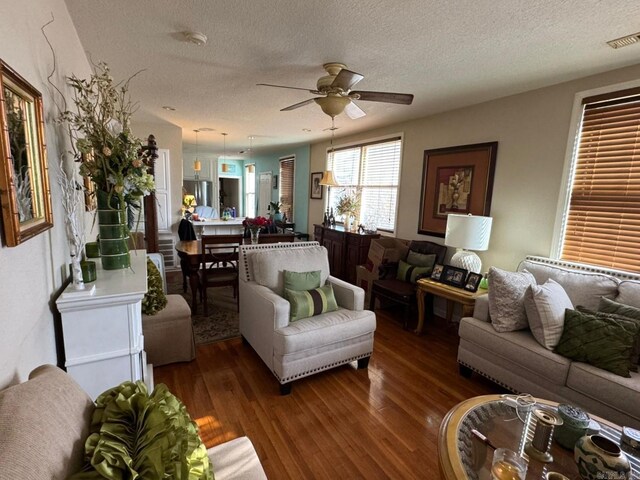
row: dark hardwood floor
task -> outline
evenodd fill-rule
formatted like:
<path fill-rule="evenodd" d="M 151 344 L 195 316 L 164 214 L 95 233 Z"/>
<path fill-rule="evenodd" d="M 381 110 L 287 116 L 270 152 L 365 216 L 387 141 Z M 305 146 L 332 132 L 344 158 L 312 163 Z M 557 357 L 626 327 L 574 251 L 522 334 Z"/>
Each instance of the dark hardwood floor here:
<path fill-rule="evenodd" d="M 427 325 L 425 335 L 420 337 L 404 330 L 393 312 L 378 311 L 374 351 L 368 370 L 355 370 L 355 363 L 305 378 L 293 384 L 292 395 L 280 396 L 278 382 L 253 350 L 238 338 L 198 347 L 196 361 L 160 367 L 154 370 L 156 383 L 165 383 L 184 403 L 199 426 L 202 439 L 208 447 L 245 435 L 251 438 L 269 479 L 305 479 L 410 478 L 439 479 L 437 452 L 438 427 L 446 412 L 463 399 L 478 395 L 501 392 L 500 388 L 476 374 L 468 380 L 458 374 L 456 359 L 458 337 L 453 327 L 445 328 L 442 319 Z"/>

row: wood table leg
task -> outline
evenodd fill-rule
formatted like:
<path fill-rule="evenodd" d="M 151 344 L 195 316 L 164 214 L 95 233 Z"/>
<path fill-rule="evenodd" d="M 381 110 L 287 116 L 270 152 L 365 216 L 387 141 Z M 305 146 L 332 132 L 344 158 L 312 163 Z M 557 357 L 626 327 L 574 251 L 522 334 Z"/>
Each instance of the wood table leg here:
<path fill-rule="evenodd" d="M 196 314 L 197 310 L 197 293 L 199 289 L 199 279 L 198 275 L 196 270 L 196 272 L 192 272 L 189 276 L 190 285 L 192 296 L 192 301 L 191 308 L 192 314 Z"/>
<path fill-rule="evenodd" d="M 454 305 L 454 301 L 452 300 L 447 299 L 446 304 L 446 321 L 447 325 L 451 324 L 452 320 Z"/>
<path fill-rule="evenodd" d="M 418 311 L 418 322 L 417 327 L 415 331 L 416 334 L 421 335 L 423 332 L 424 327 L 425 307 L 425 292 L 420 288 L 418 288 L 416 293 L 417 297 Z"/>

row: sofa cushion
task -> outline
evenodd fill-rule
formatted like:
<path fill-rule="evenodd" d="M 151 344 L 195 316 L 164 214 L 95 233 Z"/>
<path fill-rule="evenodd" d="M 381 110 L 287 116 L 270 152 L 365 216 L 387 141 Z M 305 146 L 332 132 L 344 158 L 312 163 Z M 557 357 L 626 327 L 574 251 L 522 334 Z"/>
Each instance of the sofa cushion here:
<path fill-rule="evenodd" d="M 321 285 L 325 284 L 330 272 L 326 248 L 319 246 L 304 248 L 286 248 L 260 251 L 252 254 L 250 259 L 252 263 L 254 280 L 260 285 L 267 287 L 282 297 L 284 293 L 284 270 L 297 271 L 306 271 L 321 270 Z"/>
<path fill-rule="evenodd" d="M 90 398 L 70 376 L 53 365 L 46 365 L 37 368 L 31 373 L 29 381 L 10 387 L 0 392 L 0 477 L 9 479 L 38 480 L 64 479 L 81 469 L 83 460 L 84 442 L 88 434 L 90 421 L 94 406 Z"/>
<path fill-rule="evenodd" d="M 614 299 L 615 301 L 623 304 L 632 306 L 636 308 L 640 308 L 640 282 L 634 281 L 624 281 L 619 284 L 618 289 L 618 295 Z"/>
<path fill-rule="evenodd" d="M 638 399 L 640 392 L 640 374 L 632 372 L 629 378 L 622 377 L 588 364 L 579 362 L 572 362 L 567 380 L 567 387 L 635 418 L 640 422 L 640 403 Z"/>
<path fill-rule="evenodd" d="M 613 277 L 607 275 L 594 273 L 571 270 L 531 260 L 523 260 L 517 269 L 520 271 L 526 270 L 532 274 L 538 284 L 542 284 L 551 278 L 562 285 L 573 305 L 581 305 L 592 310 L 596 310 L 601 297 L 615 298 L 618 293 L 618 286 L 620 282 Z"/>
<path fill-rule="evenodd" d="M 565 315 L 565 327 L 561 338 L 555 350 L 559 354 L 576 361 L 585 362 L 628 378 L 631 365 L 631 354 L 640 330 L 640 324 L 620 316 L 589 311 L 585 309 L 577 311 L 568 309 Z"/>
<path fill-rule="evenodd" d="M 554 281 L 553 279 L 549 279 L 544 285 L 531 285 L 525 293 L 525 308 L 529 325 L 534 338 L 544 347 L 551 350 L 556 346 L 562 335 L 564 323 L 565 309 L 573 309 L 572 303 L 561 285 Z"/>
<path fill-rule="evenodd" d="M 543 347 L 537 342 L 529 331 L 521 331 L 497 333 L 491 324 L 470 317 L 461 319 L 459 330 L 460 338 L 493 352 L 496 356 L 503 357 L 505 366 L 516 364 L 521 368 L 532 372 L 559 386 L 564 386 L 569 370 L 570 360 L 552 352 Z"/>
<path fill-rule="evenodd" d="M 370 311 L 366 310 L 354 311 L 341 308 L 335 311 L 293 322 L 287 326 L 274 330 L 274 353 L 282 355 L 313 349 L 320 345 L 327 345 L 358 337 L 374 331 L 376 327 L 375 315 Z"/>
<path fill-rule="evenodd" d="M 528 326 L 524 303 L 524 295 L 527 288 L 531 285 L 537 284 L 534 278 L 529 272 L 511 272 L 491 267 L 488 274 L 489 290 L 489 308 L 491 321 L 496 331 L 501 332 L 513 331 L 527 328 Z"/>
<path fill-rule="evenodd" d="M 301 319 L 310 317 L 337 310 L 338 308 L 331 283 L 325 286 L 305 291 L 300 291 L 285 289 L 284 297 L 290 304 L 290 321 L 297 321 Z"/>

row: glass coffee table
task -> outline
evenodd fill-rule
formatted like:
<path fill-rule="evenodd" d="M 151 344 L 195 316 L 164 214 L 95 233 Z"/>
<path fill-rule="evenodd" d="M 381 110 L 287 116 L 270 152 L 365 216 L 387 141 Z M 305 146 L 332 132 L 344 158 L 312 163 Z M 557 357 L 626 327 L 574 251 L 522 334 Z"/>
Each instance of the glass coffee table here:
<path fill-rule="evenodd" d="M 500 448 L 507 448 L 523 454 L 526 442 L 532 440 L 535 427 L 535 421 L 524 424 L 519 418 L 514 407 L 506 403 L 501 395 L 486 395 L 472 398 L 462 402 L 453 408 L 445 417 L 440 428 L 438 442 L 439 465 L 442 477 L 449 480 L 487 480 L 491 478 L 490 472 L 493 453 L 493 449 L 481 441 L 471 432 L 474 429 L 485 435 L 494 446 Z M 551 454 L 554 462 L 544 463 L 530 458 L 526 479 L 544 480 L 548 472 L 553 471 L 561 473 L 571 479 L 579 479 L 578 470 L 573 458 L 573 451 L 566 450 L 552 440 Z M 601 427 L 600 434 L 620 445 L 621 427 L 598 417 L 590 415 Z M 626 451 L 632 466 L 632 479 L 640 479 L 640 459 Z M 558 404 L 554 402 L 535 398 L 538 405 L 555 410 Z M 521 410 L 521 417 L 526 419 L 526 413 Z"/>

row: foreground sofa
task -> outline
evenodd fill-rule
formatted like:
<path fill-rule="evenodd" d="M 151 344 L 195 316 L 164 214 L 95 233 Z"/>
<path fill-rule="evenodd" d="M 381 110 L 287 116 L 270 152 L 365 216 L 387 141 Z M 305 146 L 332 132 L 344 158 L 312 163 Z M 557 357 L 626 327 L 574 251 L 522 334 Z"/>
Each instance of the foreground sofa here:
<path fill-rule="evenodd" d="M 374 312 L 364 309 L 364 290 L 334 277 L 330 276 L 327 249 L 316 242 L 298 242 L 273 244 L 241 246 L 239 258 L 239 293 L 240 297 L 239 328 L 243 339 L 251 345 L 279 381 L 282 395 L 289 393 L 293 381 L 309 375 L 357 360 L 359 368 L 365 368 L 373 351 L 373 342 L 376 320 Z M 327 282 L 332 285 L 338 306 L 337 310 L 298 320 L 290 323 L 290 304 L 284 297 L 284 270 L 303 272 L 320 270 L 322 286 Z"/>
<path fill-rule="evenodd" d="M 473 317 L 462 318 L 459 329 L 460 342 L 458 353 L 458 361 L 464 374 L 475 371 L 514 392 L 525 393 L 559 402 L 571 403 L 618 424 L 640 428 L 640 373 L 631 372 L 631 378 L 625 378 L 585 363 L 574 362 L 545 348 L 538 343 L 529 330 L 499 333 L 491 325 L 489 315 L 488 294 L 477 298 Z M 551 278 L 562 285 L 573 304 L 596 310 L 602 296 L 640 309 L 640 283 L 629 278 L 619 278 L 584 267 L 538 257 L 528 257 L 518 266 L 518 271 L 526 270 L 532 273 L 539 285 Z"/>
<path fill-rule="evenodd" d="M 32 370 L 28 381 L 0 391 L 0 479 L 41 480 L 63 480 L 81 469 L 83 462 L 84 443 L 89 433 L 89 426 L 94 405 L 90 398 L 71 377 L 55 366 L 45 365 Z M 251 442 L 247 437 L 240 437 L 207 450 L 212 462 L 216 479 L 236 479 L 259 480 L 267 478 Z"/>

